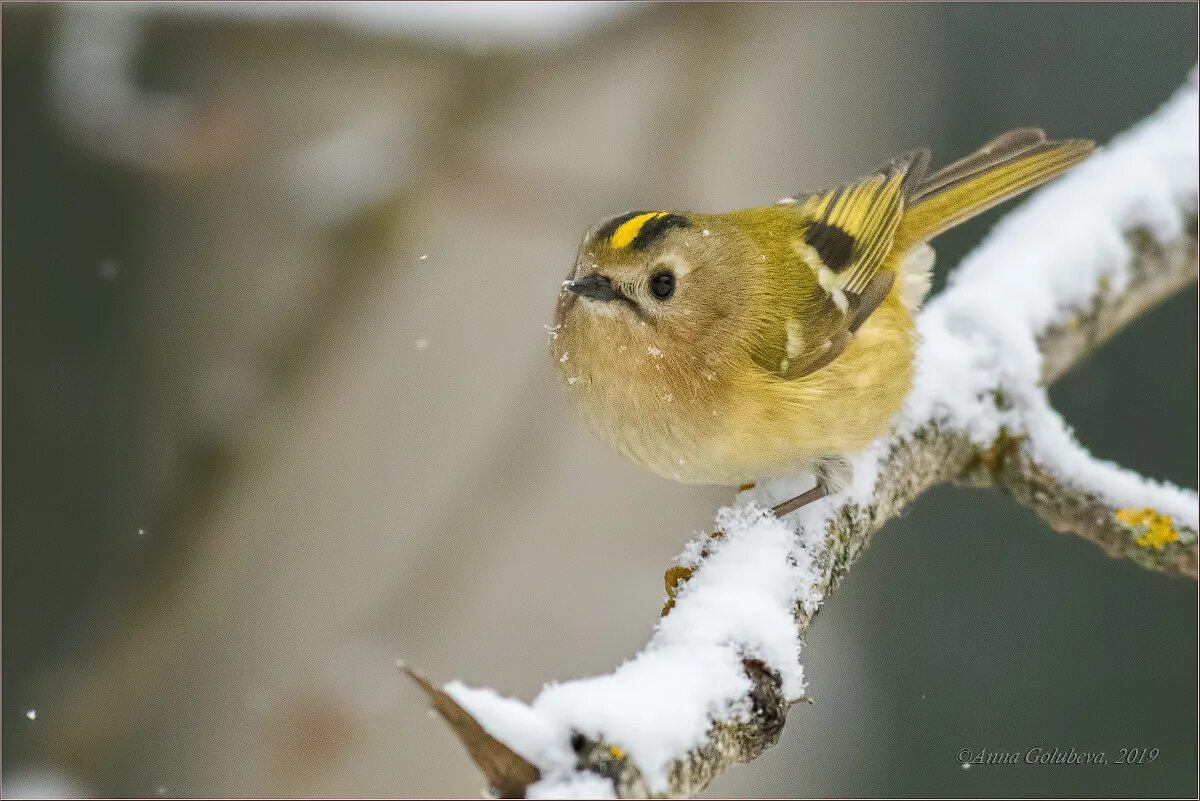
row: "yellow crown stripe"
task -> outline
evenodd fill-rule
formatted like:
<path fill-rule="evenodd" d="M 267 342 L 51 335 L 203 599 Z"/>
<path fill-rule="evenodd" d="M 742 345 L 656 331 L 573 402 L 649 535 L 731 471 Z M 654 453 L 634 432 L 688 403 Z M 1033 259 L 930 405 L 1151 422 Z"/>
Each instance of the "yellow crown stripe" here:
<path fill-rule="evenodd" d="M 611 246 L 616 249 L 627 247 L 637 236 L 645 224 L 651 220 L 664 216 L 668 212 L 658 211 L 642 214 L 634 217 L 622 224 L 615 230 L 610 239 Z"/>

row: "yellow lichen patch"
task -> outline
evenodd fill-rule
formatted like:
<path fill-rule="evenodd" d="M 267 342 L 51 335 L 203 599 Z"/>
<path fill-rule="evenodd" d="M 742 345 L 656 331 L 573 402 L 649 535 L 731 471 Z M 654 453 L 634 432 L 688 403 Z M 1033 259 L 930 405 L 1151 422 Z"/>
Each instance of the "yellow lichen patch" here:
<path fill-rule="evenodd" d="M 1150 508 L 1137 509 L 1133 508 L 1125 508 L 1117 511 L 1114 515 L 1119 521 L 1132 528 L 1145 528 L 1134 542 L 1139 546 L 1159 550 L 1168 543 L 1179 541 L 1179 536 L 1170 516 L 1159 514 Z"/>
<path fill-rule="evenodd" d="M 1159 516 L 1136 541 L 1139 546 L 1160 549 L 1168 543 L 1179 541 L 1178 533 L 1172 525 L 1169 517 Z"/>
<path fill-rule="evenodd" d="M 1118 509 L 1115 515 L 1118 520 L 1130 526 L 1136 526 L 1146 524 L 1155 513 L 1151 508 L 1140 509 L 1128 508 Z"/>
<path fill-rule="evenodd" d="M 998 473 L 1003 470 L 1008 460 L 1025 439 L 1025 435 L 1021 434 L 1014 436 L 1008 433 L 1006 429 L 1002 427 L 1000 433 L 990 447 L 981 453 L 978 458 L 983 467 L 993 474 Z"/>
<path fill-rule="evenodd" d="M 616 745 L 610 745 L 608 749 L 609 752 L 612 757 L 619 760 L 625 758 L 625 753 L 623 749 Z"/>

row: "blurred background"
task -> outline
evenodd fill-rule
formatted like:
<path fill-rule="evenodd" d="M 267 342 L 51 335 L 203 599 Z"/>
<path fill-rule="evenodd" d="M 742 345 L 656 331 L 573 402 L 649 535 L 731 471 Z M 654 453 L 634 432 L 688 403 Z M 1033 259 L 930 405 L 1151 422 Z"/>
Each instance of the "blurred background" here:
<path fill-rule="evenodd" d="M 458 677 L 528 699 L 547 681 L 606 671 L 642 646 L 658 616 L 668 562 L 733 491 L 671 484 L 622 461 L 573 420 L 552 377 L 544 328 L 581 232 L 598 218 L 633 208 L 730 209 L 848 180 L 911 147 L 930 143 L 942 163 L 1019 124 L 1105 141 L 1156 108 L 1183 80 L 1197 58 L 1194 4 L 949 5 L 512 3 L 484 4 L 3 4 L 3 773 L 6 795 L 477 795 L 482 780 L 458 744 L 392 664 L 400 656 L 440 679 Z M 815 704 L 794 709 L 780 746 L 718 780 L 707 795 L 1189 795 L 1196 792 L 1196 584 L 1148 573 L 1050 529 L 997 494 L 942 488 L 883 531 L 818 619 L 804 656 Z M 1053 399 L 1093 451 L 1157 478 L 1196 487 L 1196 297 L 1189 291 L 1165 304 L 1059 383 Z M 1153 764 L 1109 767 L 959 766 L 958 750 L 1160 748 Z M 999 210 L 939 239 L 938 282 L 998 217 Z"/>

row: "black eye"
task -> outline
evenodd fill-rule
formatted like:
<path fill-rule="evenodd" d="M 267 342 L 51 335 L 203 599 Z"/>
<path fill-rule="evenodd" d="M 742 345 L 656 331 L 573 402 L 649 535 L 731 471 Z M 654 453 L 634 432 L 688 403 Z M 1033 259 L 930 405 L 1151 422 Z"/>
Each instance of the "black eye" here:
<path fill-rule="evenodd" d="M 669 270 L 662 270 L 654 274 L 650 281 L 650 288 L 653 295 L 660 300 L 665 300 L 671 297 L 675 290 L 675 274 Z"/>

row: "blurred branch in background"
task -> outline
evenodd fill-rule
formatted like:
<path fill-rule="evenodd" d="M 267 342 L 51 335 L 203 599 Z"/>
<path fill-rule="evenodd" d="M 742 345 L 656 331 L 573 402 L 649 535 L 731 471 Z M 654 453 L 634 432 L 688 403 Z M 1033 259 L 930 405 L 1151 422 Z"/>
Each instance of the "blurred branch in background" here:
<path fill-rule="evenodd" d="M 178 178 L 231 168 L 252 146 L 258 109 L 217 103 L 213 97 L 193 97 L 152 90 L 138 84 L 137 75 L 146 29 L 154 18 L 247 20 L 256 23 L 325 23 L 369 36 L 408 39 L 484 55 L 488 50 L 545 47 L 578 36 L 634 10 L 628 4 L 616 2 L 560 2 L 547 5 L 529 2 L 500 2 L 473 6 L 451 3 L 423 2 L 393 3 L 349 2 L 334 4 L 316 2 L 240 3 L 216 2 L 150 2 L 131 4 L 98 2 L 63 5 L 59 10 L 57 41 L 50 64 L 48 87 L 51 104 L 65 132 L 83 149 L 123 166 Z M 299 187 L 307 195 L 311 192 L 321 214 L 342 209 L 346 192 L 363 193 L 358 206 L 396 184 L 395 162 L 419 158 L 411 140 L 417 132 L 386 127 L 365 137 L 351 128 L 298 162 L 302 171 L 325 154 L 340 163 L 317 166 L 319 182 Z M 370 158 L 360 169 L 337 170 L 348 159 L 360 161 Z"/>
<path fill-rule="evenodd" d="M 1054 378 L 1141 314 L 1197 279 L 1198 74 L 1194 69 L 1186 84 L 1159 112 L 1010 215 L 953 276 L 951 286 L 921 314 L 916 380 L 892 435 L 875 443 L 856 463 L 854 487 L 793 515 L 794 531 L 763 510 L 804 490 L 803 480 L 777 480 L 741 493 L 741 508 L 723 509 L 717 517 L 719 535 L 692 544 L 679 559 L 686 572 L 668 587 L 673 600 L 647 648 L 609 675 L 547 686 L 530 706 L 455 682 L 440 690 L 417 676 L 418 683 L 465 744 L 491 786 L 506 797 L 675 797 L 696 795 L 727 767 L 755 759 L 780 738 L 788 707 L 806 696 L 799 642 L 819 610 L 876 531 L 930 487 L 947 482 L 999 487 L 1062 531 L 1075 533 L 1146 568 L 1197 578 L 1197 493 L 1153 481 L 1087 454 L 1049 403 L 1043 377 Z"/>

